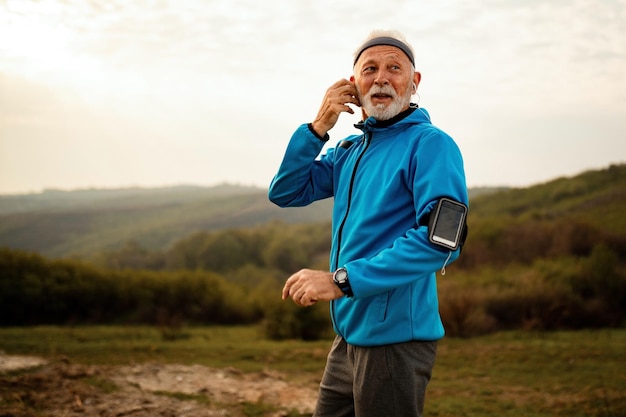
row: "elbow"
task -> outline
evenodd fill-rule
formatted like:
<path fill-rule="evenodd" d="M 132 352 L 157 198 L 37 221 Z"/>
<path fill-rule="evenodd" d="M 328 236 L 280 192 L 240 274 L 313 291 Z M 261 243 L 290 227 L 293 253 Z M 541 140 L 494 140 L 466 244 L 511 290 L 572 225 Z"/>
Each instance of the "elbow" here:
<path fill-rule="evenodd" d="M 282 207 L 281 203 L 281 199 L 279 197 L 271 187 L 270 188 L 268 192 L 268 200 L 272 203 L 280 207 Z"/>
<path fill-rule="evenodd" d="M 268 198 L 270 202 L 282 208 L 288 207 L 291 200 L 287 194 L 279 192 L 273 184 L 271 184 L 268 193 Z"/>
<path fill-rule="evenodd" d="M 272 194 L 273 193 L 268 193 L 268 198 L 270 202 L 282 208 L 284 208 L 288 206 L 288 205 L 284 200 L 279 197 Z"/>

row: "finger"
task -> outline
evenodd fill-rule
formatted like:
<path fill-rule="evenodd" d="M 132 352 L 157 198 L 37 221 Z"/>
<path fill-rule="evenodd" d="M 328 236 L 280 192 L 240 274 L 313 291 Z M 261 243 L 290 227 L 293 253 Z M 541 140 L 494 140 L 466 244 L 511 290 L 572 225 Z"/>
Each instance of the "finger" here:
<path fill-rule="evenodd" d="M 300 271 L 290 276 L 287 280 L 283 289 L 283 300 L 290 296 L 293 298 L 294 294 L 301 288 L 303 284 L 301 281 Z"/>
<path fill-rule="evenodd" d="M 358 95 L 358 92 L 355 86 L 351 84 L 347 84 L 349 85 L 344 85 L 329 91 L 328 94 L 329 97 L 353 97 Z"/>
<path fill-rule="evenodd" d="M 289 297 L 294 298 L 297 296 L 299 289 L 299 285 L 292 284 L 288 286 L 287 285 L 283 288 L 282 297 L 283 299 L 287 299 Z"/>
<path fill-rule="evenodd" d="M 360 101 L 356 92 L 348 91 L 347 91 L 340 95 L 337 99 L 337 103 L 349 108 L 347 105 L 350 104 L 356 105 L 356 106 L 360 107 L 361 105 Z"/>
<path fill-rule="evenodd" d="M 305 306 L 309 306 L 313 304 L 317 301 L 316 293 L 315 289 L 308 286 L 302 286 L 298 291 L 293 294 L 292 298 L 297 299 L 299 305 Z"/>
<path fill-rule="evenodd" d="M 328 90 L 334 90 L 340 88 L 340 87 L 349 86 L 353 85 L 354 84 L 347 79 L 343 78 L 332 84 Z"/>
<path fill-rule="evenodd" d="M 286 285 L 285 285 L 282 290 L 282 292 L 281 296 L 283 300 L 287 299 L 289 295 L 289 290 L 290 290 L 288 286 Z"/>
<path fill-rule="evenodd" d="M 345 100 L 347 98 L 353 97 L 358 95 L 357 88 L 351 83 L 346 80 L 344 84 L 335 85 L 328 89 L 325 95 L 325 99 L 333 101 L 333 99 Z"/>
<path fill-rule="evenodd" d="M 306 307 L 311 306 L 317 302 L 317 300 L 311 297 L 306 293 L 308 292 L 300 292 L 293 297 L 295 303 L 301 306 Z"/>
<path fill-rule="evenodd" d="M 305 296 L 306 291 L 303 289 L 295 289 L 293 287 L 290 295 L 293 300 L 298 302 L 298 304 L 300 304 L 304 298 Z"/>
<path fill-rule="evenodd" d="M 294 281 L 292 278 L 293 276 L 286 281 L 282 291 L 282 299 L 284 300 L 288 298 L 290 293 L 292 289 L 293 283 L 294 285 Z"/>
<path fill-rule="evenodd" d="M 293 301 L 296 305 L 303 306 L 302 302 L 303 294 L 299 293 L 294 293 L 296 294 L 292 294 L 291 297 Z"/>

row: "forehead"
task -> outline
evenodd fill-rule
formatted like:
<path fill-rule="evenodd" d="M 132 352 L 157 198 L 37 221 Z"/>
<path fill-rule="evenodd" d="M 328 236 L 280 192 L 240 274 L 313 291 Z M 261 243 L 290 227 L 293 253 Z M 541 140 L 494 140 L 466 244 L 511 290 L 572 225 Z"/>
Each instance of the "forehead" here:
<path fill-rule="evenodd" d="M 393 60 L 397 61 L 402 64 L 411 65 L 411 61 L 402 50 L 393 46 L 387 45 L 378 45 L 369 48 L 363 51 L 357 62 L 357 65 L 361 64 L 368 61 L 378 61 Z"/>

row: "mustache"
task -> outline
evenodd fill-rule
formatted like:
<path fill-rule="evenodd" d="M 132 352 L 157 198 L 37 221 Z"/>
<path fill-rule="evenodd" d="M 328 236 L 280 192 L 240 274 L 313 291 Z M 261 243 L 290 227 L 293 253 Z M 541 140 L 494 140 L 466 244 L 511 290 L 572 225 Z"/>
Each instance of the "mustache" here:
<path fill-rule="evenodd" d="M 395 91 L 392 86 L 388 85 L 384 85 L 386 86 L 372 86 L 368 92 L 365 96 L 366 98 L 370 98 L 374 95 L 377 94 L 383 94 L 388 95 L 395 99 L 399 98 L 398 97 Z"/>

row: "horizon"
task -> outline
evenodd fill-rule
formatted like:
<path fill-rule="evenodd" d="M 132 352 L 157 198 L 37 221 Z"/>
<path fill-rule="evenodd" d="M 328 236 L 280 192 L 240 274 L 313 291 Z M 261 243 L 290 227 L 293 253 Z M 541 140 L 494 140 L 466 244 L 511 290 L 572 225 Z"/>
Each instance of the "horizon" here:
<path fill-rule="evenodd" d="M 54 187 L 46 188 L 37 191 L 16 193 L 0 193 L 0 197 L 14 197 L 42 195 L 48 193 L 71 193 L 75 192 L 124 191 L 141 190 L 145 191 L 181 188 L 188 188 L 209 189 L 223 187 L 250 188 L 261 190 L 267 190 L 268 186 L 263 186 L 252 184 L 248 184 L 233 182 L 220 182 L 222 183 L 209 184 L 205 185 L 188 183 L 184 183 L 147 186 L 137 185 L 101 187 L 67 188 L 68 189 Z M 603 167 L 586 169 L 572 175 L 562 175 L 536 183 L 520 186 L 501 184 L 468 186 L 467 190 L 490 189 L 524 189 L 547 184 L 562 179 L 570 179 L 586 173 L 607 170 L 612 166 L 621 166 L 626 165 L 626 161 L 619 163 L 611 163 Z"/>

